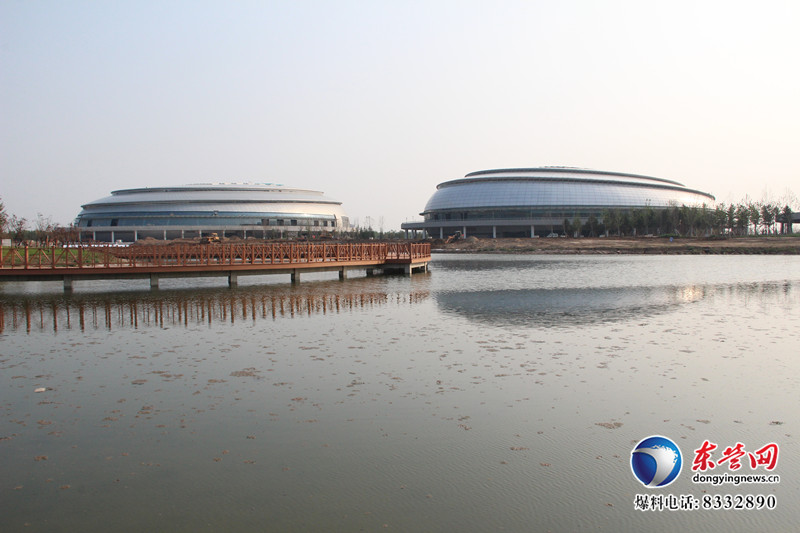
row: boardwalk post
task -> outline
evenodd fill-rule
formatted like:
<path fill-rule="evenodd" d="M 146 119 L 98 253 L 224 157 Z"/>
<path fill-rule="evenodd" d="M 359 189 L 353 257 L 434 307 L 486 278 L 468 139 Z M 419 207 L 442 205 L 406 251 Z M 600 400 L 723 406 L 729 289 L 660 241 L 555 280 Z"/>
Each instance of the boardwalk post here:
<path fill-rule="evenodd" d="M 150 288 L 153 289 L 158 289 L 159 287 L 159 278 L 158 274 L 154 273 L 150 273 Z"/>
<path fill-rule="evenodd" d="M 232 271 L 228 273 L 228 286 L 230 287 L 234 287 L 238 286 L 238 277 L 236 272 Z"/>
<path fill-rule="evenodd" d="M 292 273 L 291 274 L 291 283 L 295 284 L 300 282 L 300 273 L 299 269 L 293 269 Z"/>
<path fill-rule="evenodd" d="M 346 280 L 347 278 L 347 272 L 345 267 L 342 267 L 339 272 L 339 279 L 342 280 Z"/>
<path fill-rule="evenodd" d="M 63 289 L 65 292 L 69 292 L 73 290 L 73 281 L 72 276 L 66 275 L 63 278 Z"/>

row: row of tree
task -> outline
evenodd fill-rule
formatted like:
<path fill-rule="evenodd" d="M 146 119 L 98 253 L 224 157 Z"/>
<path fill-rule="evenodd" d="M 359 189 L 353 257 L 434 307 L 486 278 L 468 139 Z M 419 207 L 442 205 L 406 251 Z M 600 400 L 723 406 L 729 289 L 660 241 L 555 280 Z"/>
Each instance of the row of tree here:
<path fill-rule="evenodd" d="M 77 242 L 79 238 L 77 227 L 71 225 L 65 227 L 53 222 L 51 217 L 46 217 L 39 213 L 33 224 L 33 228 L 29 228 L 29 222 L 26 218 L 8 214 L 1 199 L 0 202 L 0 237 L 7 237 L 17 244 L 24 242 L 35 242 L 44 246 L 55 244 L 65 244 Z"/>
<path fill-rule="evenodd" d="M 735 204 L 719 204 L 712 208 L 705 205 L 699 207 L 673 206 L 663 209 L 656 209 L 651 207 L 628 209 L 604 209 L 599 219 L 593 215 L 584 220 L 577 216 L 572 221 L 565 219 L 563 223 L 565 235 L 597 236 L 602 234 L 623 236 L 662 235 L 695 236 L 724 235 L 772 235 L 792 233 L 791 220 L 793 211 L 788 204 L 781 207 L 773 203 L 742 202 Z"/>

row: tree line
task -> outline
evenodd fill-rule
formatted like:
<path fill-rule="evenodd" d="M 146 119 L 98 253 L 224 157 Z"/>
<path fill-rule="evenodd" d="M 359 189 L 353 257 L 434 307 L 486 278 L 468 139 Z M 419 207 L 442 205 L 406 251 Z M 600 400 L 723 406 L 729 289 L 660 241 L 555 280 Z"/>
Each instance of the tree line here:
<path fill-rule="evenodd" d="M 603 209 L 600 219 L 592 215 L 584 222 L 578 217 L 564 221 L 565 234 L 575 236 L 579 234 L 584 236 L 613 235 L 621 236 L 664 235 L 687 236 L 691 237 L 716 235 L 717 236 L 774 235 L 791 233 L 790 221 L 793 214 L 791 207 L 786 205 L 781 208 L 777 204 L 748 202 L 727 205 L 722 203 L 712 208 L 706 205 L 689 207 L 684 205 L 658 209 L 649 207 L 628 209 Z"/>
<path fill-rule="evenodd" d="M 74 225 L 64 226 L 53 222 L 51 217 L 46 217 L 39 212 L 32 228 L 26 218 L 8 214 L 3 203 L 0 198 L 0 237 L 9 238 L 16 244 L 20 244 L 24 242 L 35 242 L 43 246 L 55 244 L 68 244 L 78 242 L 78 230 Z"/>
<path fill-rule="evenodd" d="M 656 209 L 651 207 L 626 209 L 604 209 L 601 214 L 601 219 L 591 215 L 584 221 L 577 216 L 571 221 L 564 219 L 565 235 L 597 236 L 602 235 L 632 236 L 653 235 L 663 236 L 669 235 L 695 237 L 704 236 L 731 236 L 788 234 L 792 232 L 791 219 L 794 211 L 788 204 L 781 207 L 777 203 L 747 201 L 738 203 L 727 204 L 721 203 L 712 208 L 706 205 L 689 207 L 685 205 Z"/>

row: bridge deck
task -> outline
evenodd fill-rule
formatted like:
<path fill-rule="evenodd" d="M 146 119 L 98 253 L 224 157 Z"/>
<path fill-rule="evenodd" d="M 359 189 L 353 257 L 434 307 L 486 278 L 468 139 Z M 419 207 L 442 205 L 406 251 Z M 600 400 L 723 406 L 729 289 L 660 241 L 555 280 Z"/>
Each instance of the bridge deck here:
<path fill-rule="evenodd" d="M 71 288 L 72 280 L 123 278 L 151 278 L 151 286 L 157 286 L 157 277 L 228 276 L 230 284 L 235 284 L 237 275 L 291 273 L 293 281 L 298 280 L 300 271 L 339 271 L 342 278 L 348 269 L 359 268 L 403 271 L 410 274 L 412 270 L 426 268 L 430 258 L 430 245 L 426 243 L 397 242 L 393 243 L 301 243 L 134 245 L 128 247 L 92 246 L 36 248 L 15 248 L 0 250 L 0 281 L 25 281 L 64 280 L 65 288 Z"/>

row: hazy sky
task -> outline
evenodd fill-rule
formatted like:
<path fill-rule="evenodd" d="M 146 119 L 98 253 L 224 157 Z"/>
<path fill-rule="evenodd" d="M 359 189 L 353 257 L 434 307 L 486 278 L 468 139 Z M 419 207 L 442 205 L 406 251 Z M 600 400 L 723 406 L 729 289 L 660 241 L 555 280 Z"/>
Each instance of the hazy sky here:
<path fill-rule="evenodd" d="M 340 201 L 352 219 L 389 230 L 416 218 L 438 183 L 481 169 L 557 165 L 636 173 L 676 180 L 725 202 L 800 194 L 800 8 L 798 0 L 543 1 L 389 0 L 335 1 L 0 1 L 0 195 L 9 213 L 35 220 L 38 212 L 66 225 L 78 214 L 81 205 L 123 188 L 216 182 L 270 182 L 319 190 Z"/>

